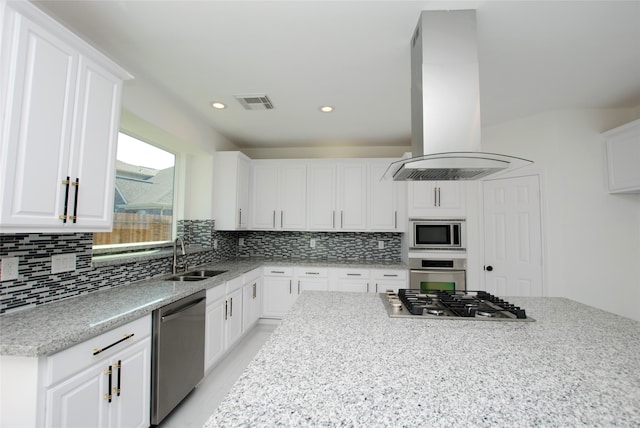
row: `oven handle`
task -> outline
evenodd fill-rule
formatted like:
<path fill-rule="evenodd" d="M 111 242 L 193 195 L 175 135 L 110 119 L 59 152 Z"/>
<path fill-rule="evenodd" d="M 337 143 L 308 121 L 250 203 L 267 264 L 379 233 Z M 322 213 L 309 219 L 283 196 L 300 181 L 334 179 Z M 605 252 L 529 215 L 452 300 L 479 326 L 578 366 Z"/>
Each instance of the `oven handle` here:
<path fill-rule="evenodd" d="M 428 269 L 412 269 L 408 272 L 413 273 L 436 273 L 451 272 L 455 273 L 456 272 L 466 272 L 466 270 L 465 269 L 461 269 L 441 268 L 442 269 L 434 268 L 430 268 Z"/>

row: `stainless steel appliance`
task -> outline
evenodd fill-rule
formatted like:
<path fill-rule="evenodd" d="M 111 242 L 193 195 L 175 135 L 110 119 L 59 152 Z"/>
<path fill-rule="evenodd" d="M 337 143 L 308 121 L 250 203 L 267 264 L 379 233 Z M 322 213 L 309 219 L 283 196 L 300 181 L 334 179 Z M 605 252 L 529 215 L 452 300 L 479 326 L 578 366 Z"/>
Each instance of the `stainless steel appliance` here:
<path fill-rule="evenodd" d="M 410 276 L 409 281 L 411 289 L 424 290 L 466 291 L 466 259 L 458 258 L 445 259 L 419 258 L 411 258 L 409 260 Z"/>
<path fill-rule="evenodd" d="M 404 289 L 399 289 L 397 294 L 391 291 L 379 294 L 390 317 L 399 318 L 448 319 L 498 321 L 536 321 L 527 315 L 525 310 L 491 294 L 484 291 L 455 291 Z"/>
<path fill-rule="evenodd" d="M 204 374 L 205 327 L 206 291 L 199 292 L 158 309 L 153 314 L 152 335 L 153 339 L 152 360 L 152 382 L 151 425 L 158 425 L 189 393 L 202 379 Z"/>
<path fill-rule="evenodd" d="M 413 218 L 409 220 L 410 228 L 409 227 L 410 236 L 410 249 L 415 250 L 441 250 L 466 251 L 466 223 L 465 219 L 417 219 Z"/>

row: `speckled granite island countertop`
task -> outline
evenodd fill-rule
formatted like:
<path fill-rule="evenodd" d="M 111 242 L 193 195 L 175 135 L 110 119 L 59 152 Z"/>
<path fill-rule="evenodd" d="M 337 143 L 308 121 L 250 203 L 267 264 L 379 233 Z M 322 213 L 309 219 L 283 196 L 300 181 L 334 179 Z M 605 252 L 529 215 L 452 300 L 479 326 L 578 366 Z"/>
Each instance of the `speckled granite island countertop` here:
<path fill-rule="evenodd" d="M 36 357 L 52 354 L 146 315 L 158 308 L 202 290 L 218 286 L 251 270 L 264 266 L 323 266 L 328 267 L 407 268 L 402 263 L 396 263 L 359 261 L 318 261 L 283 259 L 266 259 L 262 258 L 248 259 L 239 259 L 214 263 L 204 267 L 228 271 L 221 275 L 201 281 L 193 282 L 181 282 L 167 281 L 160 277 L 107 289 L 13 313 L 0 315 L 0 355 Z"/>
<path fill-rule="evenodd" d="M 563 298 L 507 298 L 524 309 L 536 322 L 492 322 L 389 318 L 377 294 L 305 292 L 297 301 L 292 310 L 263 347 L 204 428 L 246 426 L 360 426 L 365 427 L 472 426 L 488 427 L 505 426 L 563 426 L 640 426 L 640 323 Z"/>

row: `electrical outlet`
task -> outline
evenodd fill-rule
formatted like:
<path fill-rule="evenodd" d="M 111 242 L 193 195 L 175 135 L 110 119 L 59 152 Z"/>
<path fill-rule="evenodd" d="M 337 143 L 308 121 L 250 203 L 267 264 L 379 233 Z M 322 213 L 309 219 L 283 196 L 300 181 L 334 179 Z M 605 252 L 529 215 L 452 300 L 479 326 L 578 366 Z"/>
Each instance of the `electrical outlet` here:
<path fill-rule="evenodd" d="M 244 238 L 239 238 L 238 243 L 239 246 L 244 246 Z"/>
<path fill-rule="evenodd" d="M 310 239 L 310 246 L 311 248 L 315 248 L 316 246 L 316 240 L 314 239 Z"/>
<path fill-rule="evenodd" d="M 18 257 L 11 257 L 7 258 L 2 258 L 0 266 L 0 281 L 5 281 L 14 280 L 18 279 L 18 275 L 19 261 Z"/>
<path fill-rule="evenodd" d="M 54 274 L 63 272 L 74 271 L 76 270 L 76 254 L 59 254 L 51 257 L 51 273 Z"/>
<path fill-rule="evenodd" d="M 384 241 L 380 240 L 379 242 L 378 240 L 378 249 L 383 249 L 385 248 L 385 244 Z"/>
<path fill-rule="evenodd" d="M 218 249 L 218 241 L 219 240 L 215 239 L 213 241 L 213 249 Z"/>

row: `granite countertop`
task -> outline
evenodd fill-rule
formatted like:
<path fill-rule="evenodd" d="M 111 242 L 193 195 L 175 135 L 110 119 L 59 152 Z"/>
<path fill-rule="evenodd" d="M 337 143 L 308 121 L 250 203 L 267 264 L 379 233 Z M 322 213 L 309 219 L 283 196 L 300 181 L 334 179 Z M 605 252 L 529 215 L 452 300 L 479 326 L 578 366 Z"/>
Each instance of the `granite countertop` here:
<path fill-rule="evenodd" d="M 205 428 L 224 426 L 448 426 L 640 426 L 640 322 L 619 316 L 563 298 L 512 297 L 507 300 L 524 308 L 537 322 L 486 322 L 389 318 L 378 295 L 328 292 L 307 292 L 302 294 L 288 315 L 252 361 L 226 398 L 206 424 Z"/>
<path fill-rule="evenodd" d="M 49 355 L 151 313 L 153 310 L 202 290 L 222 285 L 227 281 L 261 266 L 302 266 L 407 268 L 404 264 L 398 263 L 359 261 L 319 261 L 282 259 L 240 258 L 235 260 L 212 263 L 203 267 L 228 271 L 224 274 L 201 281 L 193 282 L 183 282 L 167 281 L 162 277 L 141 281 L 43 305 L 21 311 L 0 315 L 0 355 L 8 355 L 30 357 Z"/>

